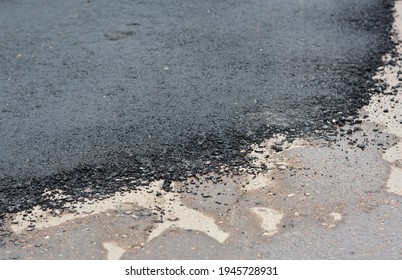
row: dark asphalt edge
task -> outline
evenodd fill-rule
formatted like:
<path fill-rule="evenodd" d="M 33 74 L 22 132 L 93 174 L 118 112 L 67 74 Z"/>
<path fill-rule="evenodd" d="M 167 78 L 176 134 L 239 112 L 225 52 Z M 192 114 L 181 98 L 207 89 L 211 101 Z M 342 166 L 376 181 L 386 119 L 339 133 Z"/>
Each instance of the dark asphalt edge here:
<path fill-rule="evenodd" d="M 328 109 L 323 108 L 316 117 L 320 121 L 306 123 L 302 122 L 285 127 L 262 126 L 251 135 L 245 135 L 235 131 L 229 131 L 223 135 L 210 135 L 201 141 L 197 138 L 192 139 L 184 146 L 175 151 L 166 151 L 163 155 L 159 154 L 151 155 L 147 158 L 134 155 L 122 154 L 113 156 L 120 164 L 108 164 L 93 166 L 80 166 L 72 170 L 58 173 L 51 176 L 32 178 L 0 178 L 0 219 L 4 218 L 6 213 L 14 213 L 24 210 L 28 210 L 37 205 L 44 209 L 61 209 L 66 202 L 83 200 L 84 198 L 95 199 L 101 199 L 106 198 L 123 188 L 135 189 L 152 181 L 162 179 L 166 180 L 166 191 L 170 191 L 168 182 L 174 180 L 183 181 L 195 174 L 206 175 L 214 173 L 218 176 L 226 172 L 221 170 L 221 165 L 228 166 L 231 173 L 238 174 L 240 167 L 251 166 L 251 161 L 245 156 L 250 150 L 250 144 L 259 143 L 277 133 L 282 133 L 286 135 L 288 141 L 306 136 L 330 140 L 337 127 L 345 124 L 357 117 L 358 110 L 369 102 L 371 88 L 375 87 L 376 82 L 372 79 L 378 67 L 383 65 L 382 56 L 387 53 L 392 53 L 395 46 L 391 39 L 393 5 L 395 0 L 386 0 L 381 10 L 371 11 L 377 16 L 360 23 L 360 28 L 365 28 L 381 34 L 381 51 L 371 54 L 359 65 L 340 65 L 332 71 L 340 71 L 345 80 L 343 88 L 337 88 L 343 106 L 334 106 Z M 62 199 L 54 199 L 53 195 L 43 196 L 45 190 L 62 190 L 67 197 Z M 332 101 L 313 100 L 311 105 L 327 104 Z M 86 187 L 92 187 L 95 192 L 82 192 Z M 377 87 L 373 92 L 377 94 L 382 92 L 382 87 Z M 116 181 L 114 178 L 129 177 L 131 179 Z M 136 183 L 128 185 L 128 180 L 133 181 L 132 177 Z"/>

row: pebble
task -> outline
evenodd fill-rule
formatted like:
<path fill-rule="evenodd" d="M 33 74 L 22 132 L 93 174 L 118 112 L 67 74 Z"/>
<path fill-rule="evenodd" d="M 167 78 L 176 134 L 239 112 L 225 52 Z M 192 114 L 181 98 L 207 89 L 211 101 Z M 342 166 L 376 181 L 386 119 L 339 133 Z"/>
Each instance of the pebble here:
<path fill-rule="evenodd" d="M 179 218 L 176 216 L 172 214 L 168 214 L 166 217 L 167 220 L 172 221 L 177 221 Z"/>
<path fill-rule="evenodd" d="M 63 210 L 57 209 L 56 208 L 53 212 L 53 214 L 58 216 L 61 215 L 62 211 Z"/>
<path fill-rule="evenodd" d="M 104 34 L 107 39 L 111 41 L 116 41 L 133 35 L 133 32 L 131 31 L 117 31 L 115 32 L 108 32 Z"/>
<path fill-rule="evenodd" d="M 358 144 L 357 147 L 363 150 L 364 150 L 366 146 L 363 144 Z"/>
<path fill-rule="evenodd" d="M 278 145 L 272 145 L 271 147 L 275 152 L 279 152 L 283 151 L 283 147 Z"/>

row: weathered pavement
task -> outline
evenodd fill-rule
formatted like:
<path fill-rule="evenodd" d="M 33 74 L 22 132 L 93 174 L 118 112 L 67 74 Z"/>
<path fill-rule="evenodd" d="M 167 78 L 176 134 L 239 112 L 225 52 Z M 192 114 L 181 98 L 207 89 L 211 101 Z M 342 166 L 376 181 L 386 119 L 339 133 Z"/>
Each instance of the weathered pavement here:
<path fill-rule="evenodd" d="M 400 149 L 402 101 L 400 87 L 391 88 L 392 84 L 398 85 L 400 62 L 394 57 L 388 67 L 378 69 L 378 75 L 391 86 L 383 90 L 391 95 L 373 97 L 369 105 L 361 110 L 359 117 L 346 118 L 340 124 L 338 119 L 333 120 L 340 125 L 336 133 L 325 133 L 325 140 L 307 136 L 288 144 L 280 134 L 251 146 L 248 156 L 253 162 L 233 172 L 229 166 L 223 164 L 219 167 L 223 173 L 191 176 L 185 182 L 172 181 L 167 192 L 162 179 L 131 191 L 130 182 L 137 179 L 118 174 L 111 179 L 124 184 L 116 196 L 101 201 L 93 200 L 87 201 L 65 200 L 64 210 L 56 209 L 52 211 L 30 210 L 9 216 L 5 227 L 11 229 L 12 234 L 6 238 L 6 245 L 0 249 L 0 257 L 6 259 L 117 259 L 178 259 L 304 259 L 398 259 L 402 257 L 401 168 L 402 155 Z M 48 196 L 55 200 L 62 199 L 66 194 L 56 189 L 49 192 Z M 83 191 L 89 193 L 94 191 L 89 185 Z"/>
<path fill-rule="evenodd" d="M 148 189 L 131 194 L 126 192 L 111 199 L 93 203 L 87 202 L 77 207 L 74 212 L 29 214 L 23 220 L 24 212 L 9 221 L 7 225 L 15 231 L 11 241 L 0 253 L 1 258 L 44 259 L 250 259 L 400 259 L 402 255 L 401 224 L 401 155 L 385 153 L 394 149 L 399 137 L 378 130 L 378 123 L 369 122 L 359 126 L 359 130 L 348 136 L 353 141 L 357 138 L 357 144 L 351 145 L 348 139 L 342 139 L 329 146 L 327 142 L 296 142 L 290 146 L 284 145 L 285 151 L 272 154 L 269 162 L 272 170 L 258 175 L 230 176 L 220 183 L 212 183 L 205 179 L 192 179 L 196 184 L 183 185 L 174 183 L 175 192 L 156 197 L 154 192 L 161 192 L 161 182 L 156 182 Z M 400 107 L 388 114 L 400 114 Z M 365 150 L 355 146 L 364 143 Z M 263 147 L 256 151 L 271 150 Z M 167 213 L 160 217 L 161 209 Z"/>

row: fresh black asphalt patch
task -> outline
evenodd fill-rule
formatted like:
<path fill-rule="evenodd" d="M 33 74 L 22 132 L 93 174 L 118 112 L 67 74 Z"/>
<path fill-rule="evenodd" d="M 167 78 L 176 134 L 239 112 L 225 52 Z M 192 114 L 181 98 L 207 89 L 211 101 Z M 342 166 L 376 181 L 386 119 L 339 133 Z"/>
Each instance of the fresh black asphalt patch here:
<path fill-rule="evenodd" d="M 190 1 L 167 0 L 149 1 L 82 1 L 19 0 L 0 2 L 0 219 L 3 212 L 12 213 L 39 205 L 44 209 L 61 207 L 66 201 L 86 197 L 100 199 L 125 187 L 127 182 L 113 180 L 119 176 L 134 178 L 137 186 L 165 178 L 164 190 L 169 191 L 170 180 L 183 180 L 190 175 L 220 172 L 220 166 L 226 165 L 236 173 L 236 167 L 249 164 L 245 153 L 250 145 L 280 132 L 286 134 L 290 140 L 295 137 L 312 136 L 319 130 L 323 131 L 320 137 L 332 132 L 335 126 L 343 123 L 369 100 L 369 88 L 374 86 L 373 75 L 382 62 L 380 57 L 394 48 L 390 38 L 393 1 L 372 0 L 306 1 L 268 1 L 264 0 Z M 62 199 L 43 196 L 44 190 L 63 190 L 67 197 Z M 83 192 L 90 187 L 94 192 Z"/>

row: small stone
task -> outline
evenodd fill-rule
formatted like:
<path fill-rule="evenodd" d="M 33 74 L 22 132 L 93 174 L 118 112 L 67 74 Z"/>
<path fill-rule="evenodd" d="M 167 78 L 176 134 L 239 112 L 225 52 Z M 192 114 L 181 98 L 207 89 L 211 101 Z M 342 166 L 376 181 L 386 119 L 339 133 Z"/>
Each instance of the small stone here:
<path fill-rule="evenodd" d="M 168 214 L 166 217 L 167 220 L 172 221 L 177 221 L 179 218 L 176 216 L 172 214 Z"/>
<path fill-rule="evenodd" d="M 353 116 L 350 116 L 346 117 L 345 121 L 347 122 L 351 122 L 355 119 L 354 118 Z"/>
<path fill-rule="evenodd" d="M 303 194 L 306 196 L 310 196 L 312 194 L 308 192 L 307 192 Z"/>
<path fill-rule="evenodd" d="M 171 181 L 169 180 L 165 180 L 162 186 L 162 189 L 167 192 L 170 192 L 172 189 L 171 185 Z"/>
<path fill-rule="evenodd" d="M 363 144 L 358 144 L 357 147 L 363 150 L 364 150 L 366 146 Z"/>
<path fill-rule="evenodd" d="M 278 145 L 272 145 L 271 147 L 275 152 L 279 152 L 283 151 L 283 147 Z"/>
<path fill-rule="evenodd" d="M 130 210 L 128 210 L 123 212 L 125 213 L 123 214 L 127 215 L 131 215 L 133 212 Z"/>
<path fill-rule="evenodd" d="M 88 187 L 84 189 L 83 192 L 87 193 L 91 193 L 92 191 L 92 189 Z"/>
<path fill-rule="evenodd" d="M 126 38 L 133 35 L 133 32 L 131 31 L 117 31 L 115 32 L 109 32 L 105 33 L 105 37 L 109 40 L 111 41 L 115 41 Z"/>
<path fill-rule="evenodd" d="M 58 209 L 54 209 L 56 210 L 53 210 L 54 215 L 57 215 L 58 216 L 62 214 L 62 210 Z"/>

